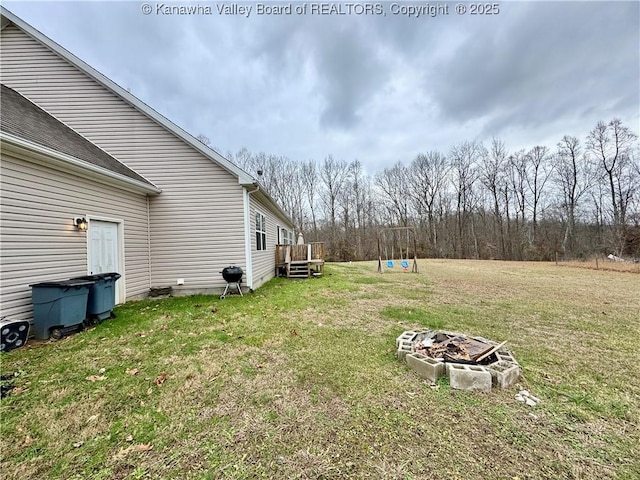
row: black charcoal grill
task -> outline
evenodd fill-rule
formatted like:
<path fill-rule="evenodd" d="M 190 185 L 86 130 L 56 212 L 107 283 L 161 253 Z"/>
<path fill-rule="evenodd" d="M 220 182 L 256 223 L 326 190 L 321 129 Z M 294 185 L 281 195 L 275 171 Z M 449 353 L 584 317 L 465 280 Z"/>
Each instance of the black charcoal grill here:
<path fill-rule="evenodd" d="M 224 299 L 228 295 L 230 291 L 230 287 L 234 286 L 241 297 L 243 296 L 241 288 L 241 283 L 243 274 L 243 270 L 237 266 L 228 266 L 223 269 L 221 273 L 223 278 L 227 283 L 227 284 L 223 293 L 220 297 L 220 299 Z"/>

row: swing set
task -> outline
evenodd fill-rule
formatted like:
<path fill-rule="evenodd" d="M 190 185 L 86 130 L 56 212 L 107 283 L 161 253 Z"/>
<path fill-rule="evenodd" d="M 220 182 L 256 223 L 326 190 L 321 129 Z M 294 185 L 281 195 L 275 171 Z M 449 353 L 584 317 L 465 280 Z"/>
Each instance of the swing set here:
<path fill-rule="evenodd" d="M 413 240 L 413 259 L 412 272 L 418 274 L 416 238 L 415 230 L 411 227 L 386 227 L 379 230 L 378 235 L 378 273 L 382 273 L 383 269 L 382 251 L 381 244 L 384 244 L 384 251 L 386 259 L 386 267 L 390 269 L 394 267 L 396 237 L 398 240 L 397 244 L 400 252 L 399 263 L 403 271 L 409 272 L 409 251 L 410 235 Z M 402 243 L 402 231 L 406 232 L 406 248 L 403 253 Z M 391 239 L 391 258 L 388 254 L 388 237 L 390 233 Z"/>

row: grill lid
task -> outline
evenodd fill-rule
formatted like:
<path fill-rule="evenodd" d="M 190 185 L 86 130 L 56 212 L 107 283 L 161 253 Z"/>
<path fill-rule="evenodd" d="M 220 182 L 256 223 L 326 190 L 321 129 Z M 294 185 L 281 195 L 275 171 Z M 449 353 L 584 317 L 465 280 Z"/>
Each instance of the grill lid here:
<path fill-rule="evenodd" d="M 243 273 L 242 268 L 237 266 L 228 266 L 223 269 L 221 273 L 226 282 L 237 282 L 241 280 Z"/>

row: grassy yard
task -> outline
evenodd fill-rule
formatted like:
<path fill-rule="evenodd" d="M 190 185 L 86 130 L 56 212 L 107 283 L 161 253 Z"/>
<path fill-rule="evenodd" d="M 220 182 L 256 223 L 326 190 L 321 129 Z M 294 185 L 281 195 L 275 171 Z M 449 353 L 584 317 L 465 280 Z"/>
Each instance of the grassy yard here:
<path fill-rule="evenodd" d="M 375 263 L 329 264 L 324 278 L 301 281 L 277 279 L 245 298 L 200 296 L 133 302 L 117 309 L 118 318 L 60 341 L 36 344 L 2 355 L 2 375 L 15 373 L 13 393 L 1 401 L 1 475 L 7 479 L 102 479 L 145 478 L 216 479 L 224 478 L 545 479 L 640 479 L 640 276 L 633 273 L 588 270 L 535 263 L 421 260 L 419 274 L 396 272 L 375 273 Z M 395 357 L 395 338 L 405 330 L 430 327 L 451 330 L 504 341 L 524 368 L 520 385 L 488 394 L 454 391 L 445 380 L 431 387 Z M 543 400 L 532 408 L 513 399 L 521 387 Z"/>

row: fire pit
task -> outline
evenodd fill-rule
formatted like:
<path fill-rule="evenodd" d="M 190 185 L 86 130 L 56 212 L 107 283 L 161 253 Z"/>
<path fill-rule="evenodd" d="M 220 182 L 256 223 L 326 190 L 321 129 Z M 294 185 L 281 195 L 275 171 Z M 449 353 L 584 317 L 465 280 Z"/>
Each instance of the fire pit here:
<path fill-rule="evenodd" d="M 427 330 L 422 332 L 410 331 L 405 332 L 396 339 L 397 357 L 406 360 L 407 364 L 423 378 L 432 382 L 445 375 L 449 376 L 451 387 L 456 389 L 490 391 L 493 386 L 504 388 L 511 386 L 519 379 L 521 372 L 520 366 L 505 346 L 506 342 L 499 343 L 479 337 L 470 337 L 459 333 Z"/>

